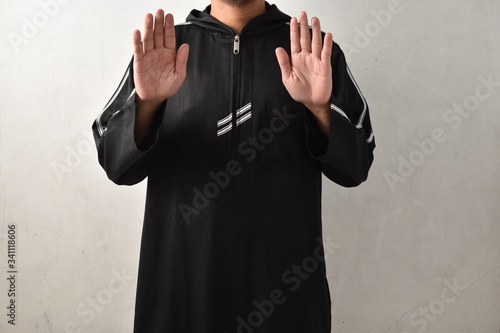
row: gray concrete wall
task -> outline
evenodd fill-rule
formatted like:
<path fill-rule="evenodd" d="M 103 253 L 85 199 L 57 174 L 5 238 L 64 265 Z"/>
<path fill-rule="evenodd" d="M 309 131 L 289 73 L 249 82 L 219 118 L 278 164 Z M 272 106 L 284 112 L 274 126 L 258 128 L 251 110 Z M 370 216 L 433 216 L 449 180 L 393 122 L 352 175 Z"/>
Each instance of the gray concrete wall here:
<path fill-rule="evenodd" d="M 377 146 L 369 180 L 356 189 L 346 189 L 324 181 L 324 237 L 329 246 L 327 263 L 331 294 L 334 332 L 361 333 L 468 332 L 497 333 L 500 323 L 500 1 L 324 0 L 309 1 L 275 0 L 283 11 L 296 15 L 301 9 L 319 17 L 346 53 L 351 68 L 370 105 Z M 0 7 L 0 310 L 0 332 L 131 332 L 145 189 L 144 183 L 131 188 L 114 186 L 99 167 L 89 128 L 92 122 L 114 91 L 131 56 L 131 32 L 142 27 L 143 14 L 161 7 L 172 12 L 180 23 L 192 7 L 203 9 L 207 1 L 172 2 L 150 1 L 3 0 Z M 9 289 L 8 244 L 9 227 L 16 226 L 16 327 L 8 324 Z"/>

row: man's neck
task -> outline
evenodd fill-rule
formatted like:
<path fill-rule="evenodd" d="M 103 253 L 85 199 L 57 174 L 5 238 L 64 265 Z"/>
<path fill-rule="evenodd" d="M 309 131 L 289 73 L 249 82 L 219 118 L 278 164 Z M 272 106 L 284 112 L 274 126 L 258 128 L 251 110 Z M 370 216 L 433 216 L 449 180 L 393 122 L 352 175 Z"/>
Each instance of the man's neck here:
<path fill-rule="evenodd" d="M 256 0 L 244 5 L 237 6 L 229 4 L 223 0 L 211 0 L 211 15 L 230 28 L 237 34 L 239 34 L 243 28 L 249 21 L 258 16 L 265 13 L 266 11 L 265 1 L 260 0 Z"/>

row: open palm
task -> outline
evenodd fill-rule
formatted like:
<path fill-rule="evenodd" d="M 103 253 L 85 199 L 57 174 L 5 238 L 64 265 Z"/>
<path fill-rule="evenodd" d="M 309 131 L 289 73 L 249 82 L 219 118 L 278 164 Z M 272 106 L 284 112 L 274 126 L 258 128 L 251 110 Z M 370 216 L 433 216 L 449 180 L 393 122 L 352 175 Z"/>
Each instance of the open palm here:
<path fill-rule="evenodd" d="M 189 48 L 187 44 L 182 45 L 177 52 L 173 15 L 169 14 L 165 16 L 163 10 L 157 10 L 154 21 L 151 14 L 146 15 L 144 26 L 144 40 L 141 41 L 141 34 L 139 30 L 134 31 L 133 39 L 134 47 L 134 80 L 137 96 L 141 101 L 158 104 L 175 95 L 184 81 L 186 76 L 186 70 Z"/>
<path fill-rule="evenodd" d="M 282 73 L 282 81 L 292 98 L 296 101 L 302 103 L 311 110 L 329 108 L 330 100 L 333 86 L 332 77 L 331 57 L 333 42 L 333 38 L 330 33 L 326 34 L 323 42 L 321 34 L 321 29 L 319 20 L 314 17 L 312 21 L 313 31 L 312 41 L 309 29 L 307 15 L 305 12 L 301 12 L 299 18 L 301 23 L 300 28 L 297 18 L 292 18 L 290 25 L 291 53 L 291 59 L 283 48 L 277 48 L 276 54 Z"/>

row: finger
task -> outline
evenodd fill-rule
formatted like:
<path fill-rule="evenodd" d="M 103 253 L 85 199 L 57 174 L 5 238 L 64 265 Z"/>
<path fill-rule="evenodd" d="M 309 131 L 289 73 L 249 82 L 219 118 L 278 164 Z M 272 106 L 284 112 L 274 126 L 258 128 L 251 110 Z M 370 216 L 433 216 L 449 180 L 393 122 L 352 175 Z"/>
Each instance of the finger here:
<path fill-rule="evenodd" d="M 164 47 L 164 11 L 160 9 L 159 8 L 156 12 L 155 16 L 154 29 L 154 47 L 156 48 L 160 48 Z"/>
<path fill-rule="evenodd" d="M 322 62 L 326 64 L 326 63 L 331 64 L 331 59 L 333 47 L 333 37 L 331 33 L 327 33 L 324 38 L 324 43 L 321 55 L 321 58 Z"/>
<path fill-rule="evenodd" d="M 187 44 L 182 44 L 177 52 L 176 61 L 176 70 L 180 76 L 184 78 L 186 77 L 187 69 L 187 65 L 189 54 L 189 45 Z"/>
<path fill-rule="evenodd" d="M 322 47 L 323 47 L 322 38 L 321 27 L 320 22 L 318 18 L 313 18 L 312 21 L 313 32 L 312 41 L 312 54 L 317 57 L 319 58 L 321 57 Z"/>
<path fill-rule="evenodd" d="M 291 19 L 290 24 L 290 32 L 291 52 L 292 54 L 296 54 L 301 52 L 301 49 L 299 37 L 299 28 L 297 18 L 295 18 L 295 17 Z"/>
<path fill-rule="evenodd" d="M 144 33 L 143 48 L 145 53 L 147 53 L 153 50 L 154 49 L 153 30 L 153 18 L 152 14 L 148 13 L 145 18 L 144 25 Z"/>
<path fill-rule="evenodd" d="M 133 43 L 134 59 L 139 60 L 143 58 L 143 44 L 141 40 L 141 34 L 139 30 L 135 30 L 133 34 Z"/>
<path fill-rule="evenodd" d="M 299 14 L 300 26 L 300 43 L 302 51 L 307 52 L 311 52 L 311 39 L 307 15 L 304 11 Z"/>
<path fill-rule="evenodd" d="M 175 32 L 174 19 L 172 14 L 167 14 L 165 18 L 164 44 L 167 49 L 175 49 L 176 47 L 176 41 Z"/>
<path fill-rule="evenodd" d="M 279 65 L 281 69 L 283 81 L 290 76 L 292 72 L 291 67 L 290 57 L 284 49 L 280 47 L 276 49 L 276 55 Z"/>

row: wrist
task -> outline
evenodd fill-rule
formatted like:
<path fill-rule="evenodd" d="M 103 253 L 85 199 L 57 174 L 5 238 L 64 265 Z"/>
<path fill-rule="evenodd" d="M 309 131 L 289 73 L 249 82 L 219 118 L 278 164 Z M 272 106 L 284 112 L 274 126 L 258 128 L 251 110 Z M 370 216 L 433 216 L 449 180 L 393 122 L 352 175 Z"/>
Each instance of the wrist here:
<path fill-rule="evenodd" d="M 137 110 L 141 113 L 153 113 L 158 110 L 158 109 L 163 102 L 163 101 L 143 100 L 137 95 L 135 101 Z"/>
<path fill-rule="evenodd" d="M 331 104 L 329 103 L 325 103 L 327 104 L 315 105 L 305 105 L 308 110 L 316 117 L 318 118 L 322 118 L 329 117 L 330 112 L 331 108 Z"/>
<path fill-rule="evenodd" d="M 331 106 L 329 103 L 328 105 L 314 106 L 306 106 L 313 116 L 320 130 L 324 133 L 327 138 L 329 135 L 331 116 Z"/>

